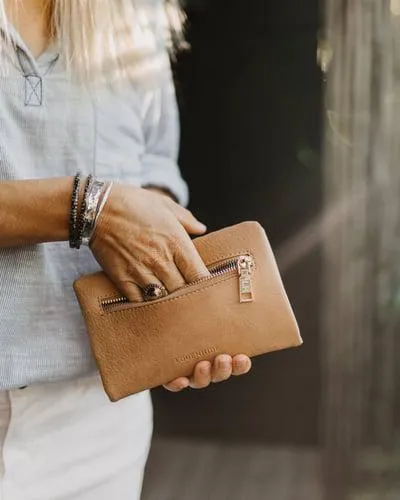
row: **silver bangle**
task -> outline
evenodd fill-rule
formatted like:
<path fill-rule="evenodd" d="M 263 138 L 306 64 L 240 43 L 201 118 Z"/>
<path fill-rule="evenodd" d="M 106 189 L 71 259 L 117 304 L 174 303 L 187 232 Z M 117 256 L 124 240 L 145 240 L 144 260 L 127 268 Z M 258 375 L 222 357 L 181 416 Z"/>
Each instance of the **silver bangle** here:
<path fill-rule="evenodd" d="M 96 219 L 98 214 L 100 202 L 102 195 L 106 190 L 109 186 L 107 182 L 98 180 L 94 180 L 91 185 L 87 193 L 86 202 L 86 209 L 83 218 L 82 245 L 89 246 L 90 240 L 93 234 L 95 226 Z"/>
<path fill-rule="evenodd" d="M 94 223 L 93 232 L 94 230 L 96 225 L 99 217 L 105 205 L 110 194 L 111 190 L 113 186 L 113 182 L 109 182 L 100 201 L 96 216 Z"/>

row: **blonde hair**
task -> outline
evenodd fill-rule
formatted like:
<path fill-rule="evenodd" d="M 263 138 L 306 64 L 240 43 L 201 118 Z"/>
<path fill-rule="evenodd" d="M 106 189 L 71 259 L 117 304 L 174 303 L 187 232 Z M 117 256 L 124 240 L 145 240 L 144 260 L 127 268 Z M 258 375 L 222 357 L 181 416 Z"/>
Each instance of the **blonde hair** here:
<path fill-rule="evenodd" d="M 153 67 L 163 63 L 158 61 L 156 55 L 160 56 L 160 44 L 166 45 L 172 53 L 183 45 L 183 31 L 184 17 L 177 0 L 103 0 L 43 0 L 49 19 L 49 31 L 51 38 L 57 42 L 60 48 L 60 54 L 69 73 L 79 80 L 90 81 L 105 75 L 108 81 L 125 76 L 137 78 L 145 75 Z M 7 35 L 7 24 L 4 0 L 0 0 L 0 25 Z M 4 46 L 10 46 L 11 40 L 6 34 Z"/>

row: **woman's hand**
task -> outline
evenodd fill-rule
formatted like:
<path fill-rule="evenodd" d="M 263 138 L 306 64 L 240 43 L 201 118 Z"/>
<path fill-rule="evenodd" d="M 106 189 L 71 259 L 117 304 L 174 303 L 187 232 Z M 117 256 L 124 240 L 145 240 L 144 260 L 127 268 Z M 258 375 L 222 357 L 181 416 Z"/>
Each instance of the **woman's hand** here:
<path fill-rule="evenodd" d="M 190 239 L 189 234 L 203 234 L 206 229 L 189 211 L 181 207 L 167 196 L 144 189 L 118 185 L 114 185 L 109 198 L 100 216 L 90 246 L 95 257 L 103 269 L 121 292 L 131 301 L 143 301 L 142 289 L 149 284 L 162 284 L 170 294 L 177 289 L 199 278 L 210 274 Z M 212 364 L 207 361 L 202 361 L 197 364 L 193 374 L 190 378 L 182 377 L 175 380 L 165 386 L 168 390 L 177 392 L 187 387 L 198 388 L 205 388 L 212 382 L 220 382 L 227 379 L 232 375 L 243 375 L 251 369 L 251 361 L 247 356 L 239 354 L 233 357 L 226 355 L 217 356 Z"/>
<path fill-rule="evenodd" d="M 172 392 L 178 392 L 189 387 L 197 389 L 206 388 L 212 382 L 221 382 L 228 379 L 232 375 L 236 376 L 245 374 L 249 372 L 251 368 L 251 362 L 250 358 L 242 354 L 232 357 L 228 355 L 220 355 L 215 358 L 213 362 L 204 361 L 198 362 L 191 378 L 182 377 L 178 378 L 163 387 Z"/>
<path fill-rule="evenodd" d="M 121 292 L 131 301 L 143 301 L 142 289 L 151 283 L 164 286 L 170 294 L 186 284 L 210 274 L 191 240 L 188 234 L 202 234 L 207 229 L 190 212 L 180 206 L 167 196 L 139 188 L 115 184 L 100 216 L 90 246 L 95 257 L 103 269 Z"/>

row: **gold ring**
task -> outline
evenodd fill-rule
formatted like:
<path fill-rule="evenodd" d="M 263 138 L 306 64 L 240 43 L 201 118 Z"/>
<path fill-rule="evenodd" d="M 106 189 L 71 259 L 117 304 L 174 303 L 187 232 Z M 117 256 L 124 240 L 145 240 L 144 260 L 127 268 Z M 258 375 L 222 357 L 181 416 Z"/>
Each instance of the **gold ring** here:
<path fill-rule="evenodd" d="M 148 284 L 143 290 L 144 300 L 147 301 L 153 301 L 161 298 L 166 296 L 168 293 L 165 287 L 161 285 L 157 284 Z"/>

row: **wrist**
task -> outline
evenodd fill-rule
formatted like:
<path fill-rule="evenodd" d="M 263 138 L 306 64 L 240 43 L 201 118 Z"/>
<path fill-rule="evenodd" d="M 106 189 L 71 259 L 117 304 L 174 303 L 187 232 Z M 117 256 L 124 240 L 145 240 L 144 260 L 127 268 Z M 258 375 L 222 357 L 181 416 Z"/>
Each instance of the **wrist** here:
<path fill-rule="evenodd" d="M 78 249 L 83 245 L 88 247 L 94 233 L 97 221 L 106 203 L 113 183 L 99 180 L 90 175 L 83 180 L 79 171 L 73 179 L 72 186 L 69 231 L 69 243 L 71 248 Z"/>

